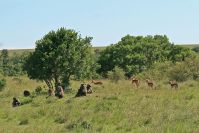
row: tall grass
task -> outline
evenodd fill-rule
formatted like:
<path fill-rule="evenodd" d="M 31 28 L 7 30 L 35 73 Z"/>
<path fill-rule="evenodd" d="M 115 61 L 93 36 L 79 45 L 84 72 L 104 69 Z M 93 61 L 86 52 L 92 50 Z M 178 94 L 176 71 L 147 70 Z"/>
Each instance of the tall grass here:
<path fill-rule="evenodd" d="M 39 95 L 35 97 L 24 98 L 22 94 L 24 89 L 32 91 L 38 86 L 43 86 L 43 83 L 31 80 L 26 77 L 19 77 L 22 81 L 13 81 L 13 78 L 7 78 L 8 84 L 4 91 L 0 92 L 0 133 L 42 133 L 46 132 L 53 133 L 68 133 L 72 132 L 89 133 L 101 132 L 104 133 L 120 133 L 133 132 L 137 133 L 172 132 L 174 133 L 179 132 L 190 132 L 190 133 L 199 131 L 199 115 L 198 111 L 199 107 L 199 95 L 198 82 L 190 80 L 180 84 L 178 90 L 171 89 L 167 81 L 155 81 L 155 85 L 157 86 L 157 90 L 152 90 L 148 88 L 144 80 L 141 81 L 141 85 L 139 89 L 137 89 L 127 80 L 120 81 L 116 84 L 108 80 L 103 80 L 104 87 L 92 85 L 94 93 L 84 97 L 74 98 L 76 92 L 80 84 L 78 81 L 72 81 L 71 85 L 73 90 L 69 93 L 67 93 L 63 99 L 58 99 L 53 97 L 45 98 L 45 95 Z M 28 100 L 27 104 L 14 108 L 11 107 L 11 101 L 13 96 L 19 97 L 23 102 Z"/>

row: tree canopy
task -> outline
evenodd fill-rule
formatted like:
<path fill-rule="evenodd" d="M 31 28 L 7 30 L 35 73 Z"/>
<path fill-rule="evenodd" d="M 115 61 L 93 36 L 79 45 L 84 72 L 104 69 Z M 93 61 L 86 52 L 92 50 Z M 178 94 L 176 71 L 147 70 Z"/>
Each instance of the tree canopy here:
<path fill-rule="evenodd" d="M 71 75 L 73 75 L 77 78 L 79 79 L 83 78 L 88 77 L 91 72 L 94 68 L 93 67 L 93 62 L 91 56 L 91 45 L 90 43 L 92 39 L 91 37 L 87 37 L 83 38 L 75 31 L 70 29 L 61 28 L 56 31 L 51 31 L 47 34 L 41 39 L 37 41 L 36 42 L 36 46 L 35 51 L 28 56 L 24 65 L 24 68 L 27 72 L 28 76 L 32 79 L 36 79 L 45 81 L 49 88 L 55 87 L 60 83 L 65 87 L 69 87 L 69 80 Z"/>
<path fill-rule="evenodd" d="M 168 37 L 164 35 L 164 36 L 160 35 L 150 36 L 142 37 L 144 36 L 132 36 L 128 35 L 124 37 L 117 43 L 107 47 L 104 51 L 102 51 L 101 55 L 99 58 L 98 62 L 101 66 L 101 68 L 97 72 L 105 74 L 109 71 L 113 70 L 114 67 L 117 66 L 121 67 L 126 72 L 126 76 L 130 77 L 134 74 L 135 74 L 139 73 L 148 68 L 154 63 L 159 61 L 161 62 L 169 60 L 173 61 L 173 62 L 185 60 L 184 59 L 191 54 L 191 51 L 187 48 L 180 47 L 175 45 L 170 42 L 169 41 Z"/>

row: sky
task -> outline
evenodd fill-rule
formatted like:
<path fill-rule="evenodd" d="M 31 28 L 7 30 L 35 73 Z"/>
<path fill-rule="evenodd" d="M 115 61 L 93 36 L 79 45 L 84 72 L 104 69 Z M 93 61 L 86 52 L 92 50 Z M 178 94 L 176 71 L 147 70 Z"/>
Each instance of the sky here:
<path fill-rule="evenodd" d="M 83 36 L 81 37 L 89 36 L 93 37 L 92 44 L 94 46 L 105 46 L 116 43 L 123 37 L 128 34 L 135 36 L 140 35 L 146 36 L 147 35 L 157 35 L 155 34 L 166 35 L 169 37 L 170 41 L 176 44 L 199 44 L 199 0 L 0 0 L 0 49 L 18 49 L 35 48 L 35 42 L 40 39 L 51 30 L 56 30 L 61 27 L 64 27 L 69 29 L 73 29 Z"/>

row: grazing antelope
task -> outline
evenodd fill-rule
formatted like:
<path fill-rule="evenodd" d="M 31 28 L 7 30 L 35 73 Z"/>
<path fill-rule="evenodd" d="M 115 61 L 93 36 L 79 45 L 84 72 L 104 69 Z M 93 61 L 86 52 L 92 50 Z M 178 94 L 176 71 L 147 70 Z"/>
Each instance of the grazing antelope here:
<path fill-rule="evenodd" d="M 140 82 L 138 78 L 133 77 L 132 79 L 131 77 L 132 84 L 136 84 L 135 85 L 138 89 L 139 85 L 139 81 Z"/>
<path fill-rule="evenodd" d="M 154 84 L 152 80 L 146 79 L 146 81 L 148 85 L 148 87 L 153 89 Z"/>
<path fill-rule="evenodd" d="M 100 81 L 96 81 L 92 80 L 91 84 L 92 83 L 96 85 L 102 85 L 104 84 Z"/>
<path fill-rule="evenodd" d="M 171 88 L 173 88 L 177 89 L 178 87 L 178 83 L 175 81 L 169 81 L 169 83 L 171 86 Z"/>

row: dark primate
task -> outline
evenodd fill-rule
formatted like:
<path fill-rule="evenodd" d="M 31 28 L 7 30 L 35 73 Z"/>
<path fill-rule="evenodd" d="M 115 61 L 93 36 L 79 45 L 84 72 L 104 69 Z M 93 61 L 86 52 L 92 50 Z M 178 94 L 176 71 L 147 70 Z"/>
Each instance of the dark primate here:
<path fill-rule="evenodd" d="M 56 91 L 55 96 L 57 96 L 59 98 L 63 98 L 64 96 L 64 92 L 62 86 L 58 86 Z"/>
<path fill-rule="evenodd" d="M 17 107 L 17 106 L 21 105 L 20 101 L 16 98 L 14 96 L 13 99 L 12 105 L 13 107 Z"/>
<path fill-rule="evenodd" d="M 24 93 L 23 93 L 25 97 L 26 97 L 30 96 L 30 92 L 26 90 L 25 89 Z"/>
<path fill-rule="evenodd" d="M 87 91 L 85 86 L 83 85 L 85 84 L 81 84 L 79 89 L 78 90 L 77 95 L 76 93 L 76 97 L 82 96 L 86 96 Z"/>
<path fill-rule="evenodd" d="M 87 93 L 90 94 L 93 92 L 92 88 L 90 84 L 87 84 L 86 89 L 87 89 Z"/>

